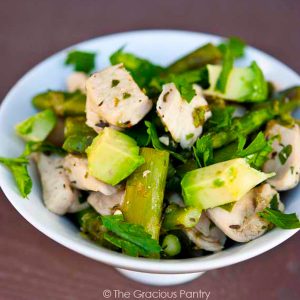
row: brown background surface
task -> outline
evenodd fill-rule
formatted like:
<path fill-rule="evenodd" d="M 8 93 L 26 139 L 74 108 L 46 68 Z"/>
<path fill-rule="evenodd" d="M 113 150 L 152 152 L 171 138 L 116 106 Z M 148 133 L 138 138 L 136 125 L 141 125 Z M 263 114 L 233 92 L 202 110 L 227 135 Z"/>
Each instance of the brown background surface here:
<path fill-rule="evenodd" d="M 258 0 L 253 1 L 213 0 L 209 1 L 177 0 L 141 0 L 131 1 L 111 0 L 107 1 L 77 0 L 0 0 L 0 99 L 2 99 L 18 78 L 34 65 L 56 51 L 75 43 L 94 37 L 111 33 L 139 29 L 160 28 L 184 29 L 229 36 L 234 35 L 243 37 L 248 43 L 274 55 L 300 73 L 300 35 L 300 1 Z M 103 289 L 118 289 L 131 292 L 137 289 L 145 291 L 158 289 L 137 284 L 123 277 L 110 267 L 79 255 L 54 242 L 39 232 L 19 215 L 1 192 L 0 209 L 0 300 L 72 299 L 103 299 L 102 294 Z M 183 288 L 188 291 L 204 290 L 212 292 L 209 299 L 283 299 L 287 300 L 300 299 L 300 261 L 299 256 L 300 242 L 298 234 L 280 246 L 254 259 L 226 268 L 209 272 L 197 280 L 183 286 L 168 288 L 160 288 L 161 291 L 178 291 Z"/>

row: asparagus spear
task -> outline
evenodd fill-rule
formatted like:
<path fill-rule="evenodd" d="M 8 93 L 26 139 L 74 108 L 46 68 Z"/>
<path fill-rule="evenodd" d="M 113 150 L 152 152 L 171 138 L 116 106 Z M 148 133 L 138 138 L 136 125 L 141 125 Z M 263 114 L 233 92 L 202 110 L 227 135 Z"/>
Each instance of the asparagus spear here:
<path fill-rule="evenodd" d="M 122 211 L 127 222 L 142 225 L 145 229 L 145 231 L 152 235 L 152 238 L 158 240 L 159 236 L 162 211 L 163 202 L 169 159 L 169 153 L 166 151 L 149 148 L 141 148 L 141 155 L 145 158 L 145 163 L 138 168 L 128 179 L 126 185 L 126 189 L 124 202 L 122 206 Z"/>
<path fill-rule="evenodd" d="M 270 120 L 282 114 L 288 113 L 300 106 L 300 87 L 295 87 L 293 88 L 281 93 L 279 98 L 259 104 L 254 106 L 252 110 L 242 117 L 234 119 L 231 126 L 225 131 L 214 133 L 207 133 L 211 136 L 213 148 L 219 148 L 232 142 L 236 140 L 240 134 L 246 136 L 255 131 L 261 127 Z"/>
<path fill-rule="evenodd" d="M 78 91 L 72 93 L 57 91 L 50 91 L 52 90 L 36 95 L 32 100 L 33 105 L 38 109 L 42 110 L 50 108 L 53 109 L 56 114 L 60 116 L 72 116 L 85 115 L 85 108 L 86 96 Z"/>
<path fill-rule="evenodd" d="M 65 140 L 62 148 L 68 152 L 75 153 L 84 153 L 86 149 L 92 142 L 94 138 L 97 134 L 89 127 L 85 123 L 85 117 L 67 117 L 65 123 Z"/>
<path fill-rule="evenodd" d="M 207 64 L 214 64 L 218 63 L 222 56 L 222 54 L 218 48 L 212 44 L 210 43 L 209 43 L 205 45 L 184 56 L 170 65 L 167 69 L 168 74 L 169 73 L 181 73 L 185 71 L 191 70 L 198 69 L 206 65 Z"/>
<path fill-rule="evenodd" d="M 287 89 L 280 91 L 277 93 L 275 93 L 275 97 L 281 100 L 286 99 L 300 99 L 300 86 L 294 86 Z"/>
<path fill-rule="evenodd" d="M 252 108 L 252 110 L 260 108 L 266 108 L 274 111 L 275 115 L 278 116 L 282 114 L 290 113 L 291 112 L 300 106 L 300 86 L 294 86 L 287 89 L 280 91 L 276 93 L 275 94 L 271 101 L 261 102 L 263 103 L 255 104 Z"/>
<path fill-rule="evenodd" d="M 268 121 L 272 119 L 276 116 L 275 111 L 268 109 L 264 108 L 259 110 L 250 112 L 243 116 L 244 117 L 234 119 L 231 126 L 226 131 L 222 131 L 215 133 L 211 133 L 212 144 L 213 148 L 219 148 L 232 142 L 237 139 L 240 134 L 245 136 L 251 133 L 259 128 L 263 125 Z"/>
<path fill-rule="evenodd" d="M 96 212 L 93 208 L 90 207 L 83 210 L 73 214 L 71 216 L 80 227 L 81 231 L 85 234 L 92 240 L 98 243 L 102 244 L 104 241 L 104 234 L 106 230 L 102 223 L 101 216 L 101 215 Z"/>
<path fill-rule="evenodd" d="M 195 226 L 198 222 L 201 215 L 201 209 L 196 208 L 192 207 L 180 207 L 176 204 L 172 204 L 167 207 L 167 208 L 165 212 L 165 216 L 162 227 L 166 230 L 170 230 L 182 228 L 191 228 Z"/>

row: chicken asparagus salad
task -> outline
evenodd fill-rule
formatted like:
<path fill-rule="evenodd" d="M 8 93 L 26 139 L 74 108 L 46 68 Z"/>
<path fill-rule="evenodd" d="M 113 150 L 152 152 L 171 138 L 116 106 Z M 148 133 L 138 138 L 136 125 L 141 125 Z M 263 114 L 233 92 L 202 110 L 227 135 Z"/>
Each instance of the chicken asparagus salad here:
<path fill-rule="evenodd" d="M 50 90 L 34 95 L 32 105 L 38 110 L 36 114 L 15 125 L 16 134 L 26 142 L 23 153 L 17 158 L 0 157 L 0 163 L 10 170 L 21 195 L 29 199 L 33 182 L 27 169 L 30 161 L 36 165 L 40 178 L 43 202 L 46 208 L 53 213 L 67 217 L 76 225 L 82 236 L 102 246 L 127 255 L 154 258 L 185 258 L 205 255 L 225 249 L 237 243 L 246 243 L 261 236 L 276 226 L 283 229 L 300 228 L 300 221 L 295 213 L 284 213 L 285 207 L 279 193 L 296 187 L 300 177 L 300 141 L 299 122 L 291 115 L 300 105 L 300 86 L 294 86 L 284 90 L 276 90 L 274 83 L 268 82 L 258 63 L 254 61 L 249 66 L 237 67 L 235 63 L 244 56 L 246 47 L 243 41 L 237 38 L 231 38 L 219 44 L 207 43 L 166 66 L 159 66 L 122 48 L 110 55 L 111 66 L 95 70 L 97 53 L 73 50 L 66 54 L 65 67 L 75 70 L 66 80 L 67 89 L 62 91 Z"/>

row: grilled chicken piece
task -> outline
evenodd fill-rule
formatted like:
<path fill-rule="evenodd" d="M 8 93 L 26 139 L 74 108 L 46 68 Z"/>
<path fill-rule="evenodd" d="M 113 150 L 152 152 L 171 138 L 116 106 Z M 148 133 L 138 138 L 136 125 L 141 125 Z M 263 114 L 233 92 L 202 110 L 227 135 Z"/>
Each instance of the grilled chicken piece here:
<path fill-rule="evenodd" d="M 70 182 L 64 171 L 63 166 L 63 158 L 57 155 L 52 154 L 48 156 L 41 153 L 37 153 L 37 154 L 33 156 L 37 164 L 40 175 L 42 185 L 43 195 L 43 199 L 46 207 L 51 211 L 57 214 L 62 215 L 69 211 L 69 210 L 76 201 L 78 201 L 79 193 L 78 191 L 71 188 Z"/>
<path fill-rule="evenodd" d="M 67 88 L 69 92 L 74 92 L 79 90 L 80 91 L 85 94 L 86 92 L 86 82 L 88 78 L 88 77 L 85 73 L 81 72 L 73 72 L 67 79 Z"/>
<path fill-rule="evenodd" d="M 75 213 L 85 209 L 89 207 L 89 205 L 87 201 L 86 201 L 82 203 L 79 202 L 79 196 L 71 205 L 68 210 L 68 213 Z"/>
<path fill-rule="evenodd" d="M 120 206 L 124 198 L 125 192 L 126 191 L 122 190 L 112 195 L 108 196 L 98 192 L 92 192 L 89 196 L 87 200 L 90 205 L 99 213 L 102 215 L 112 215 L 116 209 Z"/>
<path fill-rule="evenodd" d="M 300 153 L 300 133 L 299 126 L 295 125 L 292 127 L 285 127 L 274 121 L 268 123 L 265 135 L 269 139 L 275 137 L 274 141 L 272 145 L 273 151 L 270 155 L 269 160 L 264 164 L 263 169 L 264 172 L 275 172 L 276 176 L 267 180 L 277 191 L 282 191 L 294 188 L 299 183 L 300 165 L 300 161 L 299 157 Z"/>
<path fill-rule="evenodd" d="M 114 187 L 99 180 L 92 176 L 88 174 L 88 162 L 86 158 L 80 157 L 70 154 L 68 154 L 65 158 L 63 162 L 63 167 L 70 181 L 72 186 L 79 189 L 84 190 L 99 192 L 105 195 L 112 195 L 118 191 L 118 187 Z"/>
<path fill-rule="evenodd" d="M 174 83 L 169 83 L 163 86 L 163 90 L 158 99 L 156 107 L 159 116 L 162 122 L 166 127 L 176 142 L 180 143 L 182 148 L 190 148 L 195 142 L 202 132 L 204 122 L 211 116 L 206 100 L 203 96 L 201 87 L 195 84 L 193 86 L 196 94 L 189 104 L 184 98 L 182 98 Z"/>
<path fill-rule="evenodd" d="M 179 206 L 180 207 L 185 207 L 185 205 L 181 195 L 175 192 L 171 192 L 166 195 L 167 201 L 168 199 L 169 204 L 175 204 Z"/>
<path fill-rule="evenodd" d="M 150 110 L 152 106 L 152 102 L 141 90 L 135 82 L 129 72 L 124 68 L 122 64 L 118 64 L 105 69 L 92 75 L 87 81 L 86 87 L 87 89 L 87 102 L 86 106 L 87 120 L 87 125 L 93 128 L 100 123 L 100 127 L 106 123 L 123 128 L 128 128 L 138 123 Z"/>
<path fill-rule="evenodd" d="M 226 239 L 226 237 L 222 231 L 212 223 L 204 212 L 202 212 L 200 219 L 198 223 L 195 227 L 190 229 L 186 229 L 185 231 L 190 240 L 195 244 L 198 249 L 203 249 L 203 250 L 215 252 L 220 251 L 223 249 Z"/>
<path fill-rule="evenodd" d="M 282 203 L 279 199 L 279 195 L 275 189 L 268 184 L 264 184 L 252 189 L 240 200 L 233 204 L 231 211 L 229 211 L 221 207 L 217 207 L 207 210 L 206 212 L 208 216 L 216 225 L 220 229 L 229 237 L 233 240 L 239 242 L 247 242 L 256 238 L 264 234 L 272 225 L 267 221 L 259 217 L 257 213 L 263 211 L 266 207 L 270 207 L 270 203 L 273 198 L 276 202 L 279 210 L 283 211 L 284 207 Z"/>
<path fill-rule="evenodd" d="M 97 104 L 92 101 L 89 101 L 87 97 L 86 106 L 86 120 L 87 118 L 86 124 L 90 127 L 92 128 L 98 133 L 102 131 L 104 127 L 109 126 L 109 124 L 101 119 L 97 113 L 98 108 Z"/>

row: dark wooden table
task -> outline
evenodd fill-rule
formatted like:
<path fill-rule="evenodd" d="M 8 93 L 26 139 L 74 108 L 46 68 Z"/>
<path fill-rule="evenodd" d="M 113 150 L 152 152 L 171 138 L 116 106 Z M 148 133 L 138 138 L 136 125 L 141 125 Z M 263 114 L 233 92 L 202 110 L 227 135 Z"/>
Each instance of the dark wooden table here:
<path fill-rule="evenodd" d="M 275 0 L 271 1 L 213 0 L 209 1 L 177 0 L 138 0 L 134 1 L 116 0 L 104 1 L 78 0 L 0 0 L 0 96 L 1 100 L 19 77 L 34 65 L 48 56 L 69 45 L 94 37 L 111 33 L 139 29 L 160 28 L 184 29 L 229 36 L 234 35 L 243 37 L 248 43 L 273 55 L 300 72 L 300 40 L 299 36 L 300 24 L 300 1 Z M 86 258 L 67 249 L 51 240 L 39 232 L 20 216 L 1 192 L 0 211 L 0 300 L 104 299 L 101 292 L 105 289 L 118 289 L 131 292 L 135 290 L 154 291 L 158 289 L 137 284 L 123 277 L 111 267 Z M 169 288 L 160 288 L 161 291 L 196 291 L 200 289 L 211 292 L 209 299 L 284 299 L 289 300 L 300 299 L 300 261 L 299 256 L 300 242 L 298 234 L 282 245 L 254 259 L 226 268 L 209 272 L 194 282 L 181 286 Z"/>

